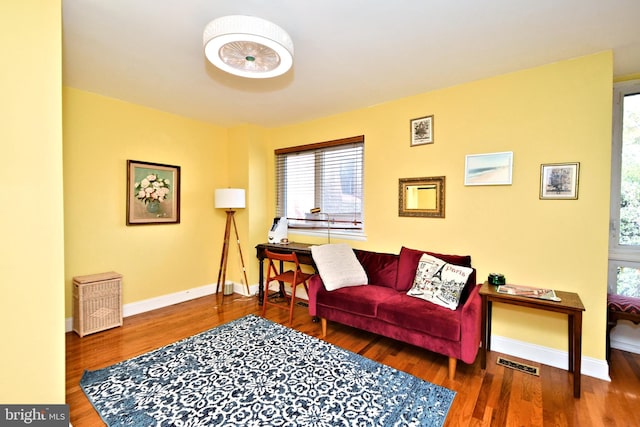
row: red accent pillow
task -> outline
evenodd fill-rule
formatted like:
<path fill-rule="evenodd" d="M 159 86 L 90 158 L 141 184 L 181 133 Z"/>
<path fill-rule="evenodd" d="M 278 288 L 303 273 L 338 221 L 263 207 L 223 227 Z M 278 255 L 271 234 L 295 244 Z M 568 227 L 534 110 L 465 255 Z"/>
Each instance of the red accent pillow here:
<path fill-rule="evenodd" d="M 396 285 L 396 291 L 407 291 L 412 287 L 419 261 L 422 255 L 425 253 L 438 258 L 450 264 L 458 265 L 467 267 L 471 267 L 471 257 L 468 255 L 463 256 L 459 255 L 453 255 L 441 254 L 402 247 L 399 256 L 398 271 Z"/>
<path fill-rule="evenodd" d="M 354 249 L 356 256 L 367 273 L 369 284 L 380 285 L 395 289 L 397 278 L 398 264 L 399 256 L 395 254 L 380 253 Z"/>

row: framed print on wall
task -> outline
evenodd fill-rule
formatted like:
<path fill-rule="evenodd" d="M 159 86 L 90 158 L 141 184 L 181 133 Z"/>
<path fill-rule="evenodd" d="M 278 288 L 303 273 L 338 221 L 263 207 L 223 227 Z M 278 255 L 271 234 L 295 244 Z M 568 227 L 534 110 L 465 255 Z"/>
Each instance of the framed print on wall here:
<path fill-rule="evenodd" d="M 579 171 L 580 163 L 575 162 L 571 163 L 542 164 L 540 175 L 540 199 L 558 199 L 573 200 L 578 199 L 578 191 Z"/>
<path fill-rule="evenodd" d="M 413 119 L 410 122 L 411 137 L 410 146 L 415 146 L 419 145 L 430 144 L 434 142 L 433 135 L 433 125 L 434 115 Z"/>
<path fill-rule="evenodd" d="M 498 152 L 483 154 L 467 155 L 465 161 L 465 172 L 464 185 L 469 186 L 494 185 L 512 185 L 513 152 Z"/>
<path fill-rule="evenodd" d="M 180 167 L 171 165 L 131 160 L 127 160 L 127 204 L 126 221 L 127 225 L 138 225 L 153 224 L 180 223 Z"/>

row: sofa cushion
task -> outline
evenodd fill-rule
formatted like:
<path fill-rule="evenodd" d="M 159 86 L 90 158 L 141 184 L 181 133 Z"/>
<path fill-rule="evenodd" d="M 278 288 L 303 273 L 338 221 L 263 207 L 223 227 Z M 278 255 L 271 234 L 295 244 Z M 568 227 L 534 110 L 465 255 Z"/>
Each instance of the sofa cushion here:
<path fill-rule="evenodd" d="M 378 305 L 377 316 L 378 319 L 403 328 L 413 330 L 433 336 L 453 341 L 459 341 L 461 334 L 461 320 L 460 311 L 455 311 L 427 302 L 423 300 L 411 297 L 403 293 L 397 293 L 394 297 L 385 300 Z"/>
<path fill-rule="evenodd" d="M 318 290 L 316 297 L 316 304 L 322 306 L 333 308 L 359 315 L 373 317 L 377 316 L 378 305 L 382 302 L 398 294 L 394 289 L 382 286 L 372 285 L 362 286 L 346 287 L 332 291 L 328 291 L 322 288 Z"/>
<path fill-rule="evenodd" d="M 427 254 L 423 254 L 420 259 L 412 287 L 407 294 L 453 310 L 457 308 L 464 288 L 473 270 L 468 267 L 459 266 L 447 263 L 440 259 Z"/>
<path fill-rule="evenodd" d="M 352 249 L 348 244 L 329 244 L 310 247 L 312 255 L 315 264 L 327 290 L 332 291 L 344 287 L 362 285 L 368 284 L 368 279 L 364 269 L 356 257 Z"/>
<path fill-rule="evenodd" d="M 621 312 L 636 315 L 640 315 L 640 298 L 627 296 L 623 295 L 613 294 L 607 294 L 607 306 L 609 311 Z"/>
<path fill-rule="evenodd" d="M 469 256 L 451 255 L 441 254 L 402 247 L 399 255 L 398 270 L 396 285 L 396 289 L 399 291 L 404 292 L 408 291 L 412 286 L 420 258 L 425 253 L 436 257 L 448 263 L 467 267 L 471 267 L 471 257 Z"/>
<path fill-rule="evenodd" d="M 354 249 L 354 251 L 357 257 L 364 269 L 367 275 L 369 284 L 372 284 L 394 288 L 397 280 L 398 260 L 399 258 L 397 254 L 380 253 Z"/>

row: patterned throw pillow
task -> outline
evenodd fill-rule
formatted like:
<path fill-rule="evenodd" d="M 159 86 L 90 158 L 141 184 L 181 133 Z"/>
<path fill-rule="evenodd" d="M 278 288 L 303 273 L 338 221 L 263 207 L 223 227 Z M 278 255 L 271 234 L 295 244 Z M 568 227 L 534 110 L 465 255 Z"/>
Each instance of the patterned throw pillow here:
<path fill-rule="evenodd" d="M 452 310 L 456 309 L 459 303 L 462 291 L 465 286 L 467 281 L 473 270 L 472 268 L 450 264 L 440 259 L 427 254 L 423 254 L 420 259 L 412 287 L 407 293 L 407 295 L 423 299 Z"/>
<path fill-rule="evenodd" d="M 437 253 L 429 251 L 418 250 L 409 248 L 403 246 L 400 251 L 399 258 L 396 288 L 399 291 L 407 291 L 411 288 L 415 275 L 418 263 L 422 255 L 425 253 L 438 258 L 448 263 L 462 266 L 471 267 L 471 257 L 467 255 L 463 256 L 459 255 L 452 255 Z"/>

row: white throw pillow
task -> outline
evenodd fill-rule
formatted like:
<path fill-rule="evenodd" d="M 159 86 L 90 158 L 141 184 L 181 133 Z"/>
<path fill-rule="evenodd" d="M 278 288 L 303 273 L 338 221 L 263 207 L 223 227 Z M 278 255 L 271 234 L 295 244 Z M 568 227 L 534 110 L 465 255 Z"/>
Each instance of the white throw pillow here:
<path fill-rule="evenodd" d="M 464 288 L 469 277 L 473 270 L 472 268 L 449 264 L 442 260 L 427 254 L 423 254 L 420 259 L 412 287 L 407 293 L 408 295 L 423 299 L 455 311 L 459 303 L 462 291 Z"/>
<path fill-rule="evenodd" d="M 313 259 L 324 284 L 326 289 L 330 291 L 349 286 L 365 285 L 368 284 L 368 278 L 364 269 L 350 246 L 346 244 L 325 244 L 327 245 L 312 246 L 311 251 Z"/>

